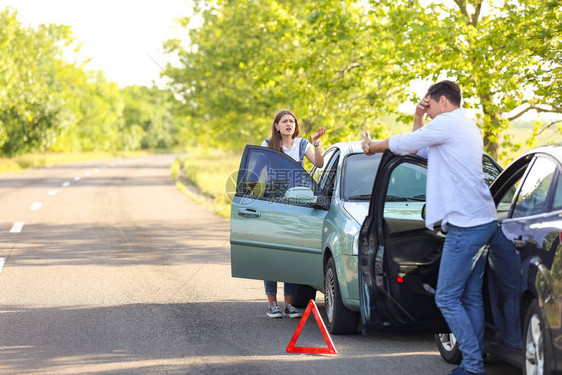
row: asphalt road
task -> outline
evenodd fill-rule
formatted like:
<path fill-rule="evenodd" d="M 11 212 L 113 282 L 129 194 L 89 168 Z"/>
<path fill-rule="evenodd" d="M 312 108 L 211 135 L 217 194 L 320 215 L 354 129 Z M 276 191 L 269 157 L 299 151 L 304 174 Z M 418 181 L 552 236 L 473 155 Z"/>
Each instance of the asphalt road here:
<path fill-rule="evenodd" d="M 266 304 L 262 281 L 235 279 L 230 276 L 229 249 L 229 223 L 195 203 L 177 189 L 171 180 L 169 168 L 175 156 L 163 156 L 91 162 L 0 175 L 0 370 L 1 374 L 124 374 L 187 373 L 220 374 L 421 374 L 446 374 L 455 367 L 441 360 L 430 335 L 332 336 L 338 355 L 289 354 L 285 351 L 300 319 L 270 319 L 265 316 Z M 297 343 L 298 346 L 326 346 L 311 315 Z M 519 374 L 519 370 L 491 358 L 487 362 L 487 374 L 492 375 Z M 323 296 L 318 293 L 317 303 L 322 310 Z"/>

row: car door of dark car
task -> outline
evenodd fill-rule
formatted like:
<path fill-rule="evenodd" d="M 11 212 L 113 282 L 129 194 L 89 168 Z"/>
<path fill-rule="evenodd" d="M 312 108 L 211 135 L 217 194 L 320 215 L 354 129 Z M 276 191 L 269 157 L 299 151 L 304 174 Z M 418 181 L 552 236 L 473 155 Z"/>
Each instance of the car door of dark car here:
<path fill-rule="evenodd" d="M 321 244 L 323 220 L 327 212 L 323 193 L 306 170 L 291 158 L 280 152 L 267 148 L 255 146 L 246 146 L 238 175 L 236 192 L 231 207 L 231 268 L 233 277 L 260 279 L 291 282 L 309 285 L 323 285 L 323 277 Z M 297 187 L 310 188 L 318 198 L 318 204 L 287 201 L 285 194 L 290 189 Z"/>
<path fill-rule="evenodd" d="M 444 236 L 439 230 L 433 231 L 426 229 L 422 214 L 425 203 L 426 181 L 426 160 L 415 155 L 397 156 L 387 152 L 382 158 L 375 181 L 368 215 L 361 229 L 359 252 L 360 299 L 364 333 L 371 333 L 385 326 L 422 325 L 429 331 L 434 332 L 444 329 L 444 322 L 434 302 L 434 293 Z"/>
<path fill-rule="evenodd" d="M 368 215 L 362 227 L 359 240 L 359 291 L 364 333 L 374 332 L 385 326 L 392 325 L 396 326 L 413 325 L 432 333 L 442 332 L 448 328 L 435 304 L 434 297 L 439 267 L 445 236 L 440 229 L 440 225 L 436 224 L 433 231 L 426 228 L 422 213 L 425 205 L 427 160 L 415 155 L 397 156 L 387 151 L 381 160 L 373 188 Z M 485 182 L 490 183 L 499 175 L 501 169 L 497 163 L 487 155 L 483 155 L 483 169 Z"/>
<path fill-rule="evenodd" d="M 520 253 L 522 268 L 522 290 L 525 291 L 521 303 L 523 316 L 530 297 L 537 298 L 550 328 L 552 342 L 557 344 L 553 345 L 555 358 L 562 358 L 562 305 L 558 302 L 562 300 L 562 248 L 561 244 L 562 228 L 562 189 L 561 166 L 556 160 L 546 155 L 539 155 L 522 160 L 518 163 L 509 167 L 492 186 L 492 192 L 498 206 L 498 214 L 503 232 L 507 239 L 513 242 L 514 246 Z"/>

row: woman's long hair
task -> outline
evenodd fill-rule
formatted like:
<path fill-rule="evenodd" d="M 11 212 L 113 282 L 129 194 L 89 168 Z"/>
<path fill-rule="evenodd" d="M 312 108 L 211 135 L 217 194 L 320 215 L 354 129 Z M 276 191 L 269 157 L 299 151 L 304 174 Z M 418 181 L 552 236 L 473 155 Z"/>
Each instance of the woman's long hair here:
<path fill-rule="evenodd" d="M 279 131 L 275 127 L 276 124 L 278 124 L 282 117 L 286 115 L 290 115 L 294 118 L 295 122 L 295 130 L 292 136 L 293 139 L 297 137 L 300 132 L 300 128 L 297 117 L 294 113 L 289 110 L 280 110 L 276 115 L 273 122 L 271 135 L 268 143 L 268 147 L 282 152 L 282 139 Z"/>

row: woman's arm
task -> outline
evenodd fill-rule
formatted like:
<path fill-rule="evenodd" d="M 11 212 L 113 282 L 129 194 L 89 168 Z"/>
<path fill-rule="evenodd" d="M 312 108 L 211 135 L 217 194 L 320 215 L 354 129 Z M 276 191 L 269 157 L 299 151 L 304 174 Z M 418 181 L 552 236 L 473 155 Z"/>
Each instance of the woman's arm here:
<path fill-rule="evenodd" d="M 324 164 L 323 151 L 320 142 L 320 137 L 326 133 L 326 128 L 321 128 L 312 136 L 313 146 L 306 151 L 305 155 L 310 162 L 318 168 L 322 168 Z"/>

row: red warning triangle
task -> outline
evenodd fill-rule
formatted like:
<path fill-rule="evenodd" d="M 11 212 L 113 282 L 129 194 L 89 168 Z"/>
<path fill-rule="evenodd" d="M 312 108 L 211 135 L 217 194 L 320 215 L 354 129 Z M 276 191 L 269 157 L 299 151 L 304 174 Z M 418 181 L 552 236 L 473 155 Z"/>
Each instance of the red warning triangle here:
<path fill-rule="evenodd" d="M 298 326 L 285 352 L 294 353 L 328 354 L 337 354 L 337 352 L 331 338 L 321 317 L 318 309 L 313 299 L 311 299 L 305 310 Z M 295 346 L 297 340 L 311 312 L 312 311 L 319 328 L 328 347 L 327 348 L 299 347 Z"/>

